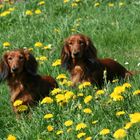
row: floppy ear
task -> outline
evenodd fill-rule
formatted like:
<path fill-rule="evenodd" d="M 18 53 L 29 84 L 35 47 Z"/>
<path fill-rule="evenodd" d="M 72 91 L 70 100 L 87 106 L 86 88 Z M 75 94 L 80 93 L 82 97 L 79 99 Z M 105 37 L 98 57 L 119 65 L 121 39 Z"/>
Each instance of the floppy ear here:
<path fill-rule="evenodd" d="M 94 46 L 90 38 L 86 37 L 85 36 L 86 44 L 85 51 L 84 55 L 85 53 L 85 58 L 93 59 L 97 58 L 97 50 Z"/>
<path fill-rule="evenodd" d="M 33 75 L 36 75 L 37 71 L 38 64 L 34 56 L 26 49 L 24 51 L 25 59 L 25 63 L 24 67 L 25 65 L 25 70 L 29 73 Z"/>
<path fill-rule="evenodd" d="M 65 43 L 62 49 L 61 54 L 61 66 L 67 69 L 68 69 L 71 63 L 71 57 L 69 49 L 69 45 L 68 47 L 66 40 Z"/>
<path fill-rule="evenodd" d="M 8 76 L 9 72 L 9 68 L 7 62 L 7 53 L 5 53 L 0 63 L 0 81 L 5 80 Z"/>

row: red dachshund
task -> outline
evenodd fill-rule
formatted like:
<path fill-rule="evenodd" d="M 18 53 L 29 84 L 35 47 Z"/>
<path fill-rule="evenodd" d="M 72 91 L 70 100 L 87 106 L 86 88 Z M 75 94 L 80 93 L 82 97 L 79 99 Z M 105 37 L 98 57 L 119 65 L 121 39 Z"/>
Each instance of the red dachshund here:
<path fill-rule="evenodd" d="M 16 100 L 20 100 L 23 101 L 23 105 L 31 106 L 35 104 L 40 100 L 46 96 L 48 96 L 50 91 L 51 90 L 56 87 L 57 87 L 57 84 L 55 80 L 50 76 L 41 76 L 37 74 L 37 67 L 38 65 L 36 60 L 34 56 L 27 50 L 21 49 L 22 50 L 18 50 L 10 51 L 5 53 L 2 60 L 0 64 L 0 80 L 7 80 L 8 84 L 10 88 L 11 94 L 11 99 L 12 105 Z M 17 112 L 18 112 L 17 108 L 15 107 L 13 107 L 14 111 Z"/>
<path fill-rule="evenodd" d="M 106 69 L 106 79 L 107 81 L 111 81 L 115 78 L 117 77 L 120 78 L 124 78 L 132 75 L 132 73 L 124 68 L 122 65 L 115 61 L 109 58 L 102 59 L 98 59 L 97 56 L 97 51 L 90 39 L 84 35 L 80 34 L 76 34 L 71 36 L 66 39 L 64 45 L 62 49 L 61 55 L 62 67 L 66 68 L 70 73 L 71 75 L 71 79 L 74 85 L 79 82 L 89 81 L 90 82 L 94 84 L 94 82 L 97 86 L 101 87 L 104 83 L 105 79 L 104 78 L 104 72 Z"/>

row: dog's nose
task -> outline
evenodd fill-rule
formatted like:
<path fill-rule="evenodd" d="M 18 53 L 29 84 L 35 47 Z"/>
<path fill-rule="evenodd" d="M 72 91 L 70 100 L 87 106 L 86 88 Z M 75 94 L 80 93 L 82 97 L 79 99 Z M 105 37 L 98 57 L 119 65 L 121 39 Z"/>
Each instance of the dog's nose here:
<path fill-rule="evenodd" d="M 73 54 L 74 56 L 78 56 L 79 54 L 79 52 L 74 52 Z"/>
<path fill-rule="evenodd" d="M 12 72 L 15 72 L 19 69 L 17 67 L 13 67 L 12 70 Z"/>

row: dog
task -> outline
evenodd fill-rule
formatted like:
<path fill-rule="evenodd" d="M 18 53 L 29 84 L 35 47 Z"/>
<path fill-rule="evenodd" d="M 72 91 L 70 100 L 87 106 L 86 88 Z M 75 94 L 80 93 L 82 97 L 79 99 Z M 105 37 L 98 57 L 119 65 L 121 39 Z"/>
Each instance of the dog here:
<path fill-rule="evenodd" d="M 62 67 L 63 67 L 70 72 L 72 83 L 73 81 L 73 85 L 75 85 L 82 82 L 88 81 L 97 86 L 101 88 L 104 84 L 105 79 L 108 83 L 108 81 L 112 82 L 115 77 L 116 79 L 116 77 L 120 79 L 122 78 L 124 79 L 133 75 L 133 73 L 129 71 L 120 64 L 112 59 L 111 58 L 99 59 L 97 56 L 97 50 L 93 44 L 93 43 L 90 38 L 82 34 L 76 34 L 72 35 L 65 40 L 61 53 L 61 63 Z"/>
<path fill-rule="evenodd" d="M 38 63 L 37 62 L 34 56 L 26 49 L 22 49 L 18 50 L 13 50 L 5 53 L 0 63 L 0 81 L 5 80 L 6 80 L 10 89 L 11 101 L 12 105 L 17 100 L 21 100 L 23 105 L 32 106 L 34 105 L 46 96 L 48 96 L 50 91 L 55 88 L 58 87 L 56 80 L 50 76 L 41 76 L 37 74 Z M 18 111 L 17 107 L 13 106 L 13 109 L 15 113 L 18 113 Z"/>

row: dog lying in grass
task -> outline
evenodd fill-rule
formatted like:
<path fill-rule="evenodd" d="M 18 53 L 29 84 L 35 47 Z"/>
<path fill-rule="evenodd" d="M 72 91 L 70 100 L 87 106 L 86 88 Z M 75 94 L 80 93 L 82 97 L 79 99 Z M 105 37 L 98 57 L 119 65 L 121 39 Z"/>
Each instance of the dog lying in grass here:
<path fill-rule="evenodd" d="M 2 59 L 0 63 L 0 80 L 6 80 L 10 89 L 11 100 L 11 104 L 12 102 L 14 112 L 18 113 L 21 109 L 22 108 L 18 106 L 18 104 L 22 104 L 25 108 L 28 106 L 32 106 L 34 105 L 40 100 L 46 96 L 48 96 L 50 91 L 51 90 L 57 87 L 58 87 L 57 83 L 54 78 L 53 78 L 50 76 L 41 76 L 37 74 L 37 70 L 38 64 L 34 56 L 26 49 L 23 49 L 19 50 L 15 50 L 7 52 L 4 54 Z M 15 101 L 19 101 L 16 106 Z"/>
<path fill-rule="evenodd" d="M 124 79 L 133 75 L 133 73 L 129 71 L 120 64 L 112 59 L 108 58 L 103 59 L 99 59 L 97 56 L 97 51 L 92 42 L 91 39 L 84 35 L 80 34 L 74 34 L 76 35 L 72 35 L 65 40 L 64 45 L 62 49 L 61 56 L 62 67 L 66 68 L 70 73 L 71 75 L 71 79 L 74 85 L 80 82 L 88 81 L 92 83 L 92 84 L 96 84 L 97 86 L 102 87 L 104 83 L 105 79 L 108 83 L 108 81 L 112 82 L 115 77 L 116 79 L 116 77 L 120 79 L 122 78 Z"/>

